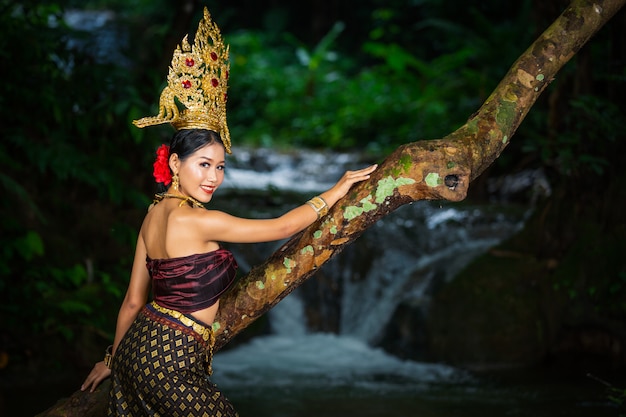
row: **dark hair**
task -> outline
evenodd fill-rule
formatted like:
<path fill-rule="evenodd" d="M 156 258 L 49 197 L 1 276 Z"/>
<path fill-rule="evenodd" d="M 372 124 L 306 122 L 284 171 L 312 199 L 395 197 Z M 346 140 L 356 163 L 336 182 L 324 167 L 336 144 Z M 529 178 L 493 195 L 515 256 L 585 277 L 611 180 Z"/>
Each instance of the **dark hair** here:
<path fill-rule="evenodd" d="M 220 136 L 217 132 L 205 129 L 184 129 L 176 132 L 173 136 L 171 140 L 169 152 L 170 155 L 176 153 L 181 163 L 199 149 L 207 145 L 217 143 L 224 146 Z M 157 192 L 165 192 L 167 189 L 163 183 L 157 183 Z"/>
<path fill-rule="evenodd" d="M 170 146 L 170 155 L 176 153 L 182 162 L 199 149 L 206 145 L 218 143 L 224 146 L 220 136 L 217 132 L 205 129 L 184 129 L 176 132 L 172 138 Z"/>

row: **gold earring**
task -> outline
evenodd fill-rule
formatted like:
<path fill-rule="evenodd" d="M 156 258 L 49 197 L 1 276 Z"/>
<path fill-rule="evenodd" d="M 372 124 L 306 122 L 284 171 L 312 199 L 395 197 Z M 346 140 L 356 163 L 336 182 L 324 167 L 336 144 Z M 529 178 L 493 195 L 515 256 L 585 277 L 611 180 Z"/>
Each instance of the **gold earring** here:
<path fill-rule="evenodd" d="M 175 173 L 172 178 L 172 186 L 175 191 L 178 191 L 179 185 L 179 178 L 177 173 Z"/>

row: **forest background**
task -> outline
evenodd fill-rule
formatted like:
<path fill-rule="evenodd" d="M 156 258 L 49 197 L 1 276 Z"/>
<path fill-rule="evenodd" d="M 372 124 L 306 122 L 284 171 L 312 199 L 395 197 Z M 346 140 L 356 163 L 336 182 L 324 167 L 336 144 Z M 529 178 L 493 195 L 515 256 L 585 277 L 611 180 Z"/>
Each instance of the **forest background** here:
<path fill-rule="evenodd" d="M 287 149 L 308 147 L 362 152 L 377 161 L 402 143 L 442 137 L 459 127 L 485 100 L 517 57 L 569 3 L 562 0 L 505 2 L 498 0 L 365 0 L 355 3 L 337 0 L 280 1 L 4 1 L 0 1 L 0 49 L 3 78 L 0 91 L 4 140 L 0 141 L 1 232 L 0 243 L 0 374 L 7 382 L 38 374 L 43 370 L 86 369 L 112 337 L 117 310 L 126 287 L 137 229 L 155 188 L 150 175 L 154 149 L 172 135 L 168 126 L 147 131 L 134 128 L 130 121 L 154 113 L 172 51 L 183 34 L 192 32 L 206 4 L 231 45 L 231 82 L 229 90 L 229 124 L 235 144 Z M 626 364 L 626 238 L 624 170 L 626 123 L 626 16 L 622 9 L 560 73 L 524 121 L 506 151 L 470 188 L 469 201 L 489 201 L 487 179 L 530 169 L 544 172 L 553 192 L 535 202 L 535 214 L 520 234 L 503 245 L 501 252 L 514 255 L 483 259 L 482 281 L 462 280 L 444 296 L 503 281 L 537 286 L 552 322 L 544 351 L 527 360 L 554 360 L 555 352 L 587 358 L 597 365 L 619 370 Z M 111 11 L 116 37 L 109 41 L 67 23 L 66 19 L 75 8 Z M 456 356 L 441 346 L 439 360 L 463 362 L 472 358 Z M 477 300 L 461 308 L 475 309 L 483 300 Z M 517 196 L 530 205 L 529 196 Z"/>

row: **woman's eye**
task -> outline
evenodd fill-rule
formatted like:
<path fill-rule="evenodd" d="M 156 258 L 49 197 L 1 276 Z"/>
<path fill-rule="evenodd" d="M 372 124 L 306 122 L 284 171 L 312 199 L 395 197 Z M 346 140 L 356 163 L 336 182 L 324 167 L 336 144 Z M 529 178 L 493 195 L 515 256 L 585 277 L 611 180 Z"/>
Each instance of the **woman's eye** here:
<path fill-rule="evenodd" d="M 222 171 L 226 169 L 226 167 L 222 165 L 221 165 L 217 167 L 218 170 L 222 170 Z"/>

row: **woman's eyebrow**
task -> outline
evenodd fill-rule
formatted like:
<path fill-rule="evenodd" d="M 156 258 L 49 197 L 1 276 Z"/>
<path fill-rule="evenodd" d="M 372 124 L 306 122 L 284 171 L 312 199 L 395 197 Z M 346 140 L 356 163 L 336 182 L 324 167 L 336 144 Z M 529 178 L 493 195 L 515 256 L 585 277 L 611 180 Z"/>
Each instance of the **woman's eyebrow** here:
<path fill-rule="evenodd" d="M 199 156 L 200 159 L 208 160 L 208 161 L 212 162 L 215 161 L 211 158 L 206 156 Z M 225 163 L 225 160 L 221 160 L 223 161 L 217 162 L 220 163 Z"/>

